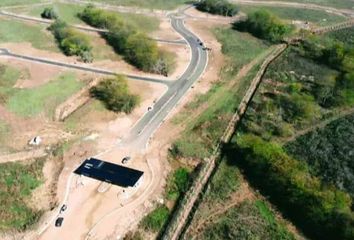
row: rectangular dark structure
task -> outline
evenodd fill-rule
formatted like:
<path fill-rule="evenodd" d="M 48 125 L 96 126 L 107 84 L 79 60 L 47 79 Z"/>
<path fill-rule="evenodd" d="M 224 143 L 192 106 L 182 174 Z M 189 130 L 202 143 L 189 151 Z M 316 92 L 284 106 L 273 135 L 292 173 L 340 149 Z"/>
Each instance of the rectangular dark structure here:
<path fill-rule="evenodd" d="M 84 161 L 74 172 L 74 173 L 110 183 L 113 184 L 124 187 L 133 187 L 139 180 L 142 176 L 144 172 L 137 170 L 125 167 L 93 158 L 91 158 Z"/>

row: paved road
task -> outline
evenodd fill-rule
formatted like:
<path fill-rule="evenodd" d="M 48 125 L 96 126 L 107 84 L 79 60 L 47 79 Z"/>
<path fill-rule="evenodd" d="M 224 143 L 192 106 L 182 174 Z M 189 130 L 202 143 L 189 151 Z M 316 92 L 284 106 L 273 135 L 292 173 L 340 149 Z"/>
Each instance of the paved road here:
<path fill-rule="evenodd" d="M 0 48 L 0 55 L 13 57 L 16 58 L 29 61 L 52 65 L 56 66 L 69 68 L 83 71 L 101 74 L 106 75 L 116 75 L 119 73 L 112 71 L 91 67 L 84 66 L 75 64 L 71 64 L 42 58 L 35 57 L 12 53 L 8 49 Z M 168 86 L 172 84 L 172 82 L 167 80 L 151 78 L 149 77 L 145 77 L 134 75 L 129 75 L 128 73 L 127 77 L 133 80 L 145 81 L 155 83 L 164 84 Z"/>
<path fill-rule="evenodd" d="M 172 83 L 167 91 L 160 100 L 158 100 L 154 106 L 152 111 L 148 112 L 135 126 L 131 131 L 129 137 L 122 143 L 130 143 L 135 142 L 138 148 L 145 146 L 149 138 L 155 131 L 169 113 L 178 103 L 185 94 L 202 74 L 207 64 L 208 57 L 206 52 L 197 40 L 199 38 L 184 27 L 184 20 L 175 16 L 171 16 L 171 23 L 173 28 L 184 37 L 191 49 L 191 60 L 186 70 L 178 80 Z"/>

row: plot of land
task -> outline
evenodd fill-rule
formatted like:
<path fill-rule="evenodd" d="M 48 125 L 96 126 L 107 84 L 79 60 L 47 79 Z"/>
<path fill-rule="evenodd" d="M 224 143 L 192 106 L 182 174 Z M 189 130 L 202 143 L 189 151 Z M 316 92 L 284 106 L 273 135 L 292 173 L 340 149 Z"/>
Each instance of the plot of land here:
<path fill-rule="evenodd" d="M 344 17 L 328 13 L 324 11 L 307 9 L 295 8 L 280 7 L 258 6 L 240 5 L 239 7 L 242 12 L 249 13 L 260 10 L 266 10 L 274 14 L 283 19 L 290 20 L 295 20 L 307 22 L 311 22 L 311 23 L 319 26 L 323 26 L 345 21 L 347 19 Z"/>

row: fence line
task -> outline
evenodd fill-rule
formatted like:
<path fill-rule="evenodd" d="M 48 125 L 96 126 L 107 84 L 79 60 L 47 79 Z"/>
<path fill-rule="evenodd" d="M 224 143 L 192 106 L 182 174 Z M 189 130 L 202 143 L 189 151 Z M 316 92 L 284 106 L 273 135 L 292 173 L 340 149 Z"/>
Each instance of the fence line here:
<path fill-rule="evenodd" d="M 215 148 L 211 157 L 202 167 L 195 179 L 191 187 L 179 204 L 176 211 L 162 236 L 162 240 L 174 240 L 178 239 L 187 221 L 191 211 L 196 202 L 209 179 L 216 165 L 216 162 L 219 155 L 222 144 L 228 142 L 231 138 L 234 132 L 235 128 L 242 116 L 245 112 L 250 101 L 260 83 L 264 73 L 269 64 L 283 52 L 287 48 L 287 44 L 279 44 L 264 61 L 256 75 L 253 79 L 249 88 L 243 98 L 237 110 L 231 119 L 224 133 Z"/>

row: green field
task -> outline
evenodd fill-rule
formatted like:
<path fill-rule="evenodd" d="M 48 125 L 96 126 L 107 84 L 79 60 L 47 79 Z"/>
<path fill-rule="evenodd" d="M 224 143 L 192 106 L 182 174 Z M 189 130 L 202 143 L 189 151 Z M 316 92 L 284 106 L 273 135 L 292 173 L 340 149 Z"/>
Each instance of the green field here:
<path fill-rule="evenodd" d="M 50 32 L 46 31 L 44 25 L 39 25 L 29 24 L 21 21 L 4 19 L 1 18 L 0 23 L 0 43 L 23 43 L 27 42 L 31 43 L 34 48 L 59 52 L 59 50 L 55 42 L 54 38 Z"/>
<path fill-rule="evenodd" d="M 15 163 L 6 163 L 0 164 L 0 231 L 17 230 L 24 230 L 38 220 L 41 214 L 42 213 L 27 206 L 27 201 L 30 199 L 32 191 L 38 187 L 42 182 L 42 171 L 44 160 L 37 160 L 32 163 L 27 164 Z"/>
<path fill-rule="evenodd" d="M 183 4 L 190 1 L 186 0 L 92 0 L 94 1 L 90 0 L 88 1 L 104 3 L 115 5 L 132 6 L 133 6 L 145 8 L 150 9 L 167 9 L 169 10 L 174 9 Z"/>
<path fill-rule="evenodd" d="M 31 4 L 36 3 L 45 2 L 45 0 L 1 0 L 0 3 L 0 7 L 9 6 L 19 5 L 26 4 Z"/>
<path fill-rule="evenodd" d="M 56 106 L 57 106 L 64 101 L 69 97 L 80 89 L 83 85 L 83 83 L 78 81 L 74 73 L 65 73 L 45 84 L 38 87 L 33 88 L 29 89 L 15 89 L 11 95 L 8 99 L 6 106 L 9 110 L 21 116 L 29 117 L 39 115 L 37 114 L 43 113 L 50 117 L 53 115 Z"/>
<path fill-rule="evenodd" d="M 82 12 L 85 7 L 84 5 L 79 5 L 63 3 L 55 3 L 51 5 L 37 6 L 29 7 L 14 9 L 13 11 L 21 14 L 28 15 L 36 17 L 40 17 L 41 14 L 46 7 L 52 7 L 58 14 L 59 18 L 70 24 L 80 24 L 84 25 L 85 24 L 78 16 L 79 13 Z M 159 27 L 159 20 L 155 17 L 138 14 L 128 13 L 122 13 L 114 12 L 119 16 L 120 16 L 128 23 L 133 25 L 141 31 L 148 32 L 156 31 Z"/>
<path fill-rule="evenodd" d="M 195 239 L 206 240 L 222 240 L 245 239 L 273 239 L 292 240 L 296 238 L 286 229 L 285 224 L 276 220 L 275 215 L 263 201 L 258 200 L 254 202 L 245 201 L 238 206 L 232 208 L 221 214 L 218 218 L 208 225 L 206 226 L 205 230 L 198 235 Z"/>
<path fill-rule="evenodd" d="M 290 2 L 309 3 L 325 6 L 329 6 L 337 8 L 344 8 L 353 9 L 354 7 L 354 2 L 351 0 L 290 0 L 292 1 L 286 0 L 280 0 L 278 1 Z M 264 0 L 262 1 L 266 1 L 268 0 Z"/>
<path fill-rule="evenodd" d="M 0 64 L 0 103 L 5 103 L 8 97 L 11 93 L 12 92 L 12 88 L 16 83 L 23 73 L 19 70 L 18 69 L 11 66 Z"/>
<path fill-rule="evenodd" d="M 278 7 L 258 6 L 240 5 L 239 7 L 242 12 L 249 13 L 260 10 L 266 10 L 272 13 L 280 18 L 288 20 L 298 20 L 307 22 L 307 21 L 315 24 L 321 26 L 333 24 L 344 21 L 347 19 L 344 17 L 328 13 L 324 11 L 307 9 L 296 8 Z"/>

